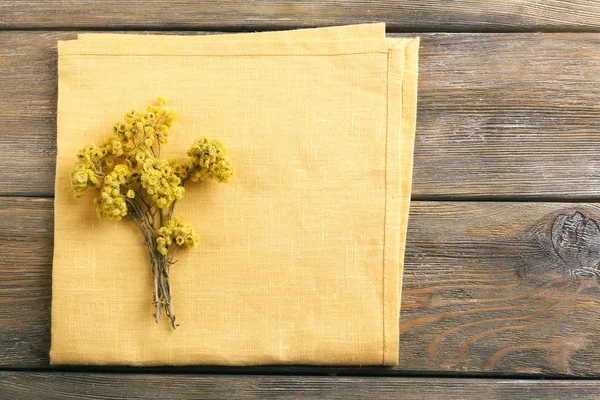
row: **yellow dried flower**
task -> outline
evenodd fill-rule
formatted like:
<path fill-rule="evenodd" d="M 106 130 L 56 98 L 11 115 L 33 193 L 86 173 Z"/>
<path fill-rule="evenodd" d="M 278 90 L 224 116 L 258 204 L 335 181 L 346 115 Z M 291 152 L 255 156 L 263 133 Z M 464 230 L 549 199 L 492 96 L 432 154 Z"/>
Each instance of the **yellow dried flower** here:
<path fill-rule="evenodd" d="M 193 247 L 197 245 L 199 241 L 198 237 L 195 233 L 191 225 L 184 223 L 177 215 L 172 220 L 167 223 L 167 225 L 159 229 L 157 240 L 157 249 L 161 254 L 166 255 L 174 246 L 187 247 Z"/>
<path fill-rule="evenodd" d="M 88 178 L 88 174 L 86 172 L 79 170 L 73 174 L 73 180 L 77 182 L 75 183 L 83 184 L 87 183 Z"/>
<path fill-rule="evenodd" d="M 226 149 L 222 143 L 217 140 L 210 141 L 204 137 L 195 141 L 187 153 L 189 157 L 188 163 L 189 177 L 192 181 L 201 181 L 207 179 L 213 179 L 219 182 L 227 183 L 230 182 L 235 173 Z"/>
<path fill-rule="evenodd" d="M 128 210 L 125 198 L 121 193 L 121 187 L 128 183 L 131 173 L 127 165 L 123 164 L 119 164 L 114 168 L 112 172 L 105 177 L 104 182 L 101 188 L 100 196 L 96 197 L 94 201 L 96 205 L 96 209 L 99 216 L 110 219 L 119 220 L 127 214 Z M 127 192 L 128 196 L 129 198 L 129 192 Z"/>

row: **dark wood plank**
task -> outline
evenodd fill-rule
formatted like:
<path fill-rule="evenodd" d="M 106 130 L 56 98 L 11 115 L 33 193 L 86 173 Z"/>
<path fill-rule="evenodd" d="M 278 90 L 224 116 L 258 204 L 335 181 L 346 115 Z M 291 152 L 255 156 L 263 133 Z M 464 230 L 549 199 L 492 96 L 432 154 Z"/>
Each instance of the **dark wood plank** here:
<path fill-rule="evenodd" d="M 396 368 L 328 368 L 294 367 L 217 368 L 205 367 L 182 368 L 182 371 L 266 373 L 325 373 L 395 375 L 409 371 L 486 373 L 491 374 L 529 374 L 549 376 L 599 376 L 596 366 L 600 361 L 600 325 L 598 321 L 600 289 L 596 267 L 600 259 L 600 206 L 596 204 L 472 202 L 413 202 L 410 216 L 400 330 L 401 336 L 400 366 Z M 48 367 L 50 287 L 52 244 L 52 199 L 0 198 L 0 306 L 0 367 Z"/>
<path fill-rule="evenodd" d="M 50 341 L 51 269 L 53 249 L 53 201 L 46 199 L 22 198 L 0 198 L 0 263 L 0 366 L 39 365 L 47 364 Z"/>
<path fill-rule="evenodd" d="M 595 146 L 600 129 L 600 34 L 434 34 L 422 36 L 417 133 L 416 142 L 413 199 L 501 198 L 599 199 L 600 192 L 600 149 Z M 52 196 L 55 162 L 56 40 L 76 37 L 74 32 L 0 32 L 0 92 L 3 98 L 4 117 L 0 134 L 0 195 Z"/>
<path fill-rule="evenodd" d="M 415 197 L 439 198 L 457 196 L 484 198 L 598 198 L 600 192 L 597 183 L 600 177 L 599 150 L 595 145 L 600 129 L 600 35 L 535 34 L 530 35 L 437 35 L 423 40 L 419 87 L 420 92 L 415 154 L 415 183 L 413 193 Z"/>
<path fill-rule="evenodd" d="M 265 29 L 276 29 L 371 22 L 386 22 L 392 31 L 483 31 L 600 30 L 600 6 L 595 0 L 553 1 L 535 0 L 510 0 L 498 3 L 481 0 L 465 2 L 441 2 L 433 0 L 418 1 L 410 0 L 366 0 L 350 2 L 342 0 L 310 1 L 286 0 L 271 1 L 265 0 L 220 2 L 208 0 L 187 0 L 175 2 L 166 2 L 155 0 L 124 2 L 91 0 L 34 1 L 10 0 L 2 4 L 0 26 L 6 29 L 41 28 L 82 28 L 208 29 L 246 30 Z"/>
<path fill-rule="evenodd" d="M 600 362 L 598 335 L 600 325 L 596 316 L 600 309 L 600 290 L 597 266 L 600 261 L 600 207 L 594 204 L 545 203 L 443 202 L 417 202 L 412 204 L 410 227 L 408 235 L 405 277 L 400 325 L 401 339 L 400 354 L 401 368 L 434 371 L 549 374 L 597 376 L 597 371 L 593 366 Z"/>
<path fill-rule="evenodd" d="M 0 132 L 0 194 L 47 195 L 53 193 L 55 168 L 56 146 L 57 61 L 56 40 L 77 37 L 72 33 L 58 33 L 40 34 L 25 32 L 1 32 L 0 37 L 0 91 L 3 107 L 3 128 Z"/>
<path fill-rule="evenodd" d="M 542 381 L 528 380 L 405 378 L 278 376 L 174 375 L 131 374 L 49 373 L 22 372 L 0 372 L 0 399 L 96 399 L 100 398 L 121 399 L 170 399 L 191 398 L 214 399 L 339 399 L 410 399 L 414 400 L 447 399 L 493 399 L 554 398 L 597 399 L 600 395 L 600 385 L 594 381 L 548 380 Z"/>

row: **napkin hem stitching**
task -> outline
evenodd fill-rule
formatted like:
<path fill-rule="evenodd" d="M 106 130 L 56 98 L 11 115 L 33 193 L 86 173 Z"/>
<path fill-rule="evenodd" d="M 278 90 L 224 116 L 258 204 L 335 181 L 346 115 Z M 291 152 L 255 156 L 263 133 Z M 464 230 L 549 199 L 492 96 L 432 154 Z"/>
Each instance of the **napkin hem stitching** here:
<path fill-rule="evenodd" d="M 145 57 L 178 56 L 189 57 L 234 57 L 249 56 L 254 57 L 258 56 L 281 57 L 294 57 L 296 56 L 301 57 L 314 56 L 318 57 L 335 56 L 357 55 L 370 54 L 389 54 L 389 52 L 379 51 L 370 51 L 368 52 L 338 53 L 307 54 L 306 53 L 290 54 L 275 54 L 271 53 L 263 54 L 259 53 L 223 54 L 204 54 L 206 53 L 190 54 L 164 53 L 140 54 L 136 54 L 130 53 L 126 54 L 122 53 L 71 53 L 61 54 L 61 57 L 70 56 L 121 56 L 138 57 L 136 56 Z"/>
<path fill-rule="evenodd" d="M 386 347 L 386 328 L 387 324 L 386 317 L 386 279 L 385 281 L 386 259 L 387 219 L 388 210 L 387 197 L 387 191 L 388 187 L 387 182 L 388 156 L 389 124 L 390 107 L 389 96 L 389 76 L 391 56 L 390 58 L 391 48 L 387 53 L 386 87 L 386 139 L 384 185 L 384 217 L 383 254 L 382 277 L 382 312 L 383 316 L 382 321 L 382 365 L 385 365 Z"/>

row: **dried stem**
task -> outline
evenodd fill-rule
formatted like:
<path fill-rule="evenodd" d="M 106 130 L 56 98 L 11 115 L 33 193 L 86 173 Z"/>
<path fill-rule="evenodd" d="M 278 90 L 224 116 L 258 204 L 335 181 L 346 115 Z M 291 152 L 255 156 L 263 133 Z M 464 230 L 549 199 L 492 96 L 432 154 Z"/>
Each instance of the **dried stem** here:
<path fill-rule="evenodd" d="M 156 219 L 148 217 L 147 212 L 142 212 L 140 205 L 131 199 L 127 199 L 127 203 L 131 212 L 131 218 L 142 234 L 144 240 L 144 244 L 148 251 L 150 262 L 152 267 L 154 286 L 153 303 L 155 307 L 155 319 L 158 324 L 163 309 L 171 323 L 174 330 L 177 326 L 172 304 L 172 297 L 169 273 L 169 266 L 173 261 L 169 258 L 159 253 L 156 246 L 157 230 L 155 223 Z M 161 227 L 164 223 L 164 217 L 161 209 L 159 212 Z"/>

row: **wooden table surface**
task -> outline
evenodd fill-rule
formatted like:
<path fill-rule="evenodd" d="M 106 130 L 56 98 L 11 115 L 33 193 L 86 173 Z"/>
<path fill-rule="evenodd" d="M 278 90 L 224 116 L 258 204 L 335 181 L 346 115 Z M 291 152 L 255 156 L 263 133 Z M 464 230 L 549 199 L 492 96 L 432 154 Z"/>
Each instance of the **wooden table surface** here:
<path fill-rule="evenodd" d="M 5 0 L 0 3 L 0 241 L 0 399 L 183 398 L 372 398 L 443 399 L 600 398 L 600 282 L 596 270 L 600 255 L 600 168 L 600 3 L 596 0 L 508 0 L 504 1 L 364 0 L 161 1 L 71 0 Z M 146 368 L 49 367 L 51 280 L 53 244 L 53 197 L 56 139 L 57 60 L 56 40 L 75 38 L 81 31 L 183 31 L 187 34 L 284 29 L 357 23 L 385 21 L 392 36 L 418 34 L 422 37 L 414 178 L 400 325 L 400 366 L 393 368 L 335 368 L 302 366 Z"/>

